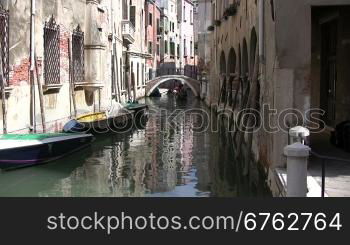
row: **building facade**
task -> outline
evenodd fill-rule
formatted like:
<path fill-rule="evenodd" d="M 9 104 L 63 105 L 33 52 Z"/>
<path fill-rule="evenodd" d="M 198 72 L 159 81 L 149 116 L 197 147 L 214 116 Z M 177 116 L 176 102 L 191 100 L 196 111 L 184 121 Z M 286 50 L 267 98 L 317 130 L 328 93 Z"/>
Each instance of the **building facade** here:
<path fill-rule="evenodd" d="M 146 8 L 145 6 L 146 13 L 146 30 L 145 43 L 147 47 L 147 51 L 151 56 L 147 61 L 146 69 L 147 79 L 151 80 L 155 77 L 157 69 L 159 65 L 160 61 L 160 54 L 161 50 L 160 45 L 161 36 L 160 17 L 160 11 L 159 2 L 157 2 L 152 0 L 145 1 Z"/>
<path fill-rule="evenodd" d="M 195 34 L 197 50 L 197 62 L 196 66 L 198 71 L 198 77 L 201 82 L 201 98 L 206 99 L 210 99 L 209 90 L 209 85 L 208 81 L 209 81 L 211 58 L 211 33 L 207 28 L 212 25 L 212 5 L 211 0 L 197 0 L 196 3 L 197 4 L 196 11 L 194 11 L 195 15 Z"/>
<path fill-rule="evenodd" d="M 249 126 L 254 129 L 251 133 L 235 128 L 233 135 L 233 140 L 237 153 L 251 170 L 249 174 L 255 173 L 254 168 L 262 167 L 271 178 L 275 168 L 284 167 L 286 162 L 282 149 L 289 143 L 288 130 L 295 125 L 307 126 L 311 129 L 322 120 L 321 124 L 324 133 L 342 121 L 349 120 L 349 103 L 344 91 L 349 91 L 349 84 L 345 82 L 350 76 L 346 68 L 350 64 L 349 25 L 345 24 L 349 21 L 349 0 L 292 0 L 288 1 L 218 0 L 212 2 L 212 15 L 211 24 L 208 28 L 211 32 L 211 53 L 212 53 L 209 85 L 210 95 L 209 103 L 220 112 L 230 110 L 229 124 Z M 246 109 L 252 111 L 251 115 L 242 119 L 238 112 Z M 316 142 L 311 134 L 310 142 L 311 146 Z M 319 113 L 313 114 L 314 107 L 318 109 Z M 250 164 L 252 161 L 260 164 Z"/>
<path fill-rule="evenodd" d="M 146 62 L 153 55 L 147 53 L 147 48 L 145 44 L 145 1 L 112 1 L 108 0 L 90 1 L 81 0 L 75 1 L 53 1 L 29 0 L 17 2 L 6 0 L 2 0 L 0 10 L 0 37 L 2 41 L 1 49 L 2 63 L 2 83 L 4 96 L 0 96 L 1 108 L 1 128 L 3 133 L 26 132 L 59 131 L 69 119 L 83 114 L 104 111 L 115 101 L 122 103 L 143 97 L 146 78 Z M 24 107 L 18 107 L 19 103 Z"/>
<path fill-rule="evenodd" d="M 180 66 L 180 58 L 179 54 L 180 44 L 180 37 L 178 21 L 177 17 L 178 15 L 177 4 L 177 0 L 160 0 L 161 12 L 161 25 L 162 29 L 161 42 L 161 47 L 160 64 L 159 75 L 168 74 L 174 74 Z"/>
<path fill-rule="evenodd" d="M 187 76 L 192 77 L 194 72 L 195 60 L 195 53 L 194 46 L 195 42 L 194 31 L 194 6 L 192 0 L 178 0 L 177 5 L 178 9 L 178 13 L 177 18 L 178 16 L 180 43 L 179 55 L 180 59 L 180 69 L 185 71 L 184 72 Z"/>

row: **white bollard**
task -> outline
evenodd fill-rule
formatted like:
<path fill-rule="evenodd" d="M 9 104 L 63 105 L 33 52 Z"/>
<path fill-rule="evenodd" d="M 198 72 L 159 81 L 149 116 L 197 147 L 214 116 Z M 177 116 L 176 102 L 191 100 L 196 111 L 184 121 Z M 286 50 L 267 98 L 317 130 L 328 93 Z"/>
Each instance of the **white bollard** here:
<path fill-rule="evenodd" d="M 293 144 L 299 142 L 305 144 L 305 140 L 310 136 L 310 130 L 306 128 L 301 126 L 297 126 L 290 129 L 289 134 L 290 141 L 289 144 Z"/>
<path fill-rule="evenodd" d="M 307 193 L 307 171 L 308 159 L 311 149 L 307 146 L 301 143 L 295 143 L 284 148 L 284 153 L 287 158 L 287 197 L 306 197 Z"/>

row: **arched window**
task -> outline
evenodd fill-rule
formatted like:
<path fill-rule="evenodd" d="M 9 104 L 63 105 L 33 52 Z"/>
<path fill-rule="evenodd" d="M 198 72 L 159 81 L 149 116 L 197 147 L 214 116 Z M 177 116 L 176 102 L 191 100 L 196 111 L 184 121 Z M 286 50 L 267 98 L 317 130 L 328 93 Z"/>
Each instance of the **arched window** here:
<path fill-rule="evenodd" d="M 225 103 L 226 101 L 227 90 L 226 87 L 226 79 L 227 71 L 225 54 L 222 50 L 220 57 L 220 65 L 219 69 L 221 78 L 223 79 L 221 84 L 221 81 L 220 83 L 220 103 Z"/>
<path fill-rule="evenodd" d="M 230 75 L 235 73 L 236 71 L 236 53 L 234 49 L 235 48 L 231 48 L 229 53 L 227 67 L 228 72 Z"/>
<path fill-rule="evenodd" d="M 257 50 L 257 37 L 256 32 L 254 27 L 251 32 L 250 49 L 250 69 L 252 73 L 254 71 L 255 61 L 256 54 Z"/>
<path fill-rule="evenodd" d="M 225 54 L 222 50 L 220 57 L 220 65 L 219 69 L 220 71 L 220 75 L 226 75 L 226 61 Z"/>
<path fill-rule="evenodd" d="M 256 31 L 254 27 L 251 32 L 250 49 L 250 67 L 252 74 L 252 76 L 257 78 L 257 80 L 251 82 L 254 82 L 253 86 L 256 86 L 256 92 L 253 107 L 256 111 L 260 111 L 261 108 L 260 103 L 260 83 L 258 75 L 259 69 L 259 64 L 256 59 L 257 55 L 256 53 L 257 51 L 257 45 L 258 41 Z M 260 126 L 261 122 L 261 119 L 259 115 L 256 115 L 256 125 L 254 126 Z"/>
<path fill-rule="evenodd" d="M 235 93 L 234 93 L 237 89 L 237 83 L 234 83 L 235 79 L 236 79 L 234 73 L 235 75 L 236 69 L 236 54 L 234 48 L 231 48 L 229 53 L 227 67 L 229 75 L 230 75 L 228 83 L 228 102 L 229 106 L 232 106 L 233 104 L 233 97 Z"/>
<path fill-rule="evenodd" d="M 246 39 L 243 40 L 242 59 L 242 76 L 246 79 L 248 78 L 249 74 L 248 75 L 249 71 L 249 68 L 248 63 L 249 65 L 248 51 Z M 247 82 L 246 80 L 245 82 Z"/>

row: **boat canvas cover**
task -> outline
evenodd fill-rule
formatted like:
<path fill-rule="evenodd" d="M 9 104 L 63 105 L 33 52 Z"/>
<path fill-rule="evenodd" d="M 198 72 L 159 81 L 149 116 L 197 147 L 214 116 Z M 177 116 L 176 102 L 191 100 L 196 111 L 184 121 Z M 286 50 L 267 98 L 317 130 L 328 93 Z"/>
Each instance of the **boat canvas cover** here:
<path fill-rule="evenodd" d="M 81 138 L 92 137 L 92 135 L 88 134 L 72 134 L 59 133 L 55 134 L 12 134 L 0 135 L 0 150 L 10 149 L 17 148 L 32 146 L 45 144 L 75 139 Z"/>

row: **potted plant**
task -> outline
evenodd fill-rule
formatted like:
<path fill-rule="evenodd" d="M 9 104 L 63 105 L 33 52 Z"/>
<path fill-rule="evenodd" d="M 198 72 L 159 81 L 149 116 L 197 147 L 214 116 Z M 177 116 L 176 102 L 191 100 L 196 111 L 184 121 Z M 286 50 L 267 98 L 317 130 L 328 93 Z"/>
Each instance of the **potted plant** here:
<path fill-rule="evenodd" d="M 226 16 L 234 16 L 237 12 L 237 4 L 231 4 L 225 11 Z"/>
<path fill-rule="evenodd" d="M 229 16 L 228 17 L 227 9 L 226 9 L 223 14 L 223 19 L 226 20 L 227 20 Z"/>
<path fill-rule="evenodd" d="M 207 30 L 210 31 L 214 31 L 215 27 L 213 25 L 209 25 L 211 26 L 208 26 Z"/>
<path fill-rule="evenodd" d="M 221 25 L 221 21 L 219 20 L 215 20 L 214 23 L 216 26 L 220 26 Z"/>

